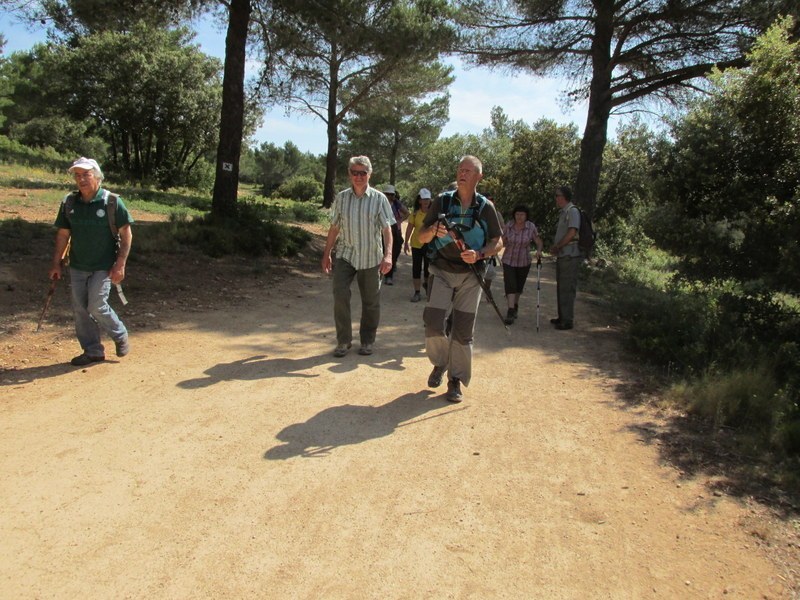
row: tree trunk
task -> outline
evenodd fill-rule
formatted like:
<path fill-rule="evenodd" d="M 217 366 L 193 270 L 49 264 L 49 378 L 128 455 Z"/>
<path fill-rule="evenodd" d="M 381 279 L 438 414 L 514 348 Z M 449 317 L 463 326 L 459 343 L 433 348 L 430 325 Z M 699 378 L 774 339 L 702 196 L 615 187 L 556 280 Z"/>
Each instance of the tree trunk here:
<path fill-rule="evenodd" d="M 337 105 L 337 92 L 339 84 L 338 77 L 339 64 L 335 58 L 330 61 L 329 70 L 330 82 L 327 112 L 327 136 L 328 140 L 326 159 L 326 169 L 323 193 L 323 207 L 327 208 L 331 206 L 336 194 L 336 176 L 338 152 L 338 128 Z M 337 49 L 335 45 L 331 48 L 331 56 L 335 57 Z"/>
<path fill-rule="evenodd" d="M 230 4 L 225 57 L 219 139 L 216 162 L 216 171 L 211 213 L 213 218 L 223 218 L 235 215 L 238 190 L 238 180 L 244 118 L 244 86 L 247 32 L 252 8 L 250 0 L 231 0 Z"/>
<path fill-rule="evenodd" d="M 328 141 L 326 159 L 326 168 L 323 197 L 323 207 L 328 208 L 331 206 L 336 194 L 336 178 L 338 147 L 338 128 L 335 120 L 329 120 L 327 127 L 327 131 Z"/>
<path fill-rule="evenodd" d="M 579 165 L 575 185 L 574 201 L 592 218 L 595 207 L 602 165 L 603 154 L 607 141 L 607 129 L 613 99 L 610 88 L 613 69 L 611 62 L 611 44 L 613 37 L 613 2 L 596 2 L 597 13 L 592 48 L 593 75 L 590 85 L 589 102 L 586 125 L 581 143 Z"/>

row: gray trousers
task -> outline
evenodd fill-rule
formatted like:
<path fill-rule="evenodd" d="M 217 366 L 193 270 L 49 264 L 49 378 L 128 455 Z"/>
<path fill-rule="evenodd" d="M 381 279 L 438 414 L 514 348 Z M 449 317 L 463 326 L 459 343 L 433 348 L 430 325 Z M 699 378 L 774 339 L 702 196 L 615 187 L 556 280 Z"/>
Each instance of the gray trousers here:
<path fill-rule="evenodd" d="M 351 287 L 353 279 L 357 280 L 361 298 L 362 309 L 360 325 L 360 344 L 374 344 L 380 317 L 380 279 L 379 266 L 367 269 L 356 270 L 349 262 L 342 259 L 335 259 L 333 273 L 334 318 L 338 344 L 348 344 L 352 342 L 351 298 Z"/>
<path fill-rule="evenodd" d="M 582 257 L 558 257 L 556 265 L 557 295 L 558 311 L 558 317 L 563 323 L 572 324 L 574 320 L 574 306 L 577 290 L 578 275 Z"/>
<path fill-rule="evenodd" d="M 432 286 L 429 290 L 430 297 L 423 314 L 425 329 L 426 353 L 431 363 L 435 366 L 446 368 L 450 379 L 456 378 L 468 386 L 471 379 L 472 350 L 475 321 L 482 290 L 474 273 L 452 273 L 441 270 L 435 266 L 431 266 Z M 447 312 L 451 305 L 453 318 L 452 330 L 449 339 L 445 333 Z"/>

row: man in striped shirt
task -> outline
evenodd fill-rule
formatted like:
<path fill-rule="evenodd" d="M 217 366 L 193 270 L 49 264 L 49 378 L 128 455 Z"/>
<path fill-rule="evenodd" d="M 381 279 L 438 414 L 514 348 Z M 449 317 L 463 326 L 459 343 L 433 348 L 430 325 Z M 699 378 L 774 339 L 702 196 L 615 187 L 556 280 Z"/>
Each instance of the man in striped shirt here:
<path fill-rule="evenodd" d="M 331 222 L 321 263 L 323 272 L 330 273 L 333 269 L 334 316 L 337 338 L 337 345 L 333 353 L 337 357 L 345 357 L 352 344 L 352 325 L 350 300 L 352 280 L 357 279 L 362 305 L 360 328 L 360 355 L 372 355 L 380 314 L 380 277 L 390 272 L 392 267 L 392 237 L 391 226 L 396 222 L 389 201 L 384 194 L 368 185 L 373 168 L 367 156 L 356 156 L 349 160 L 348 170 L 351 186 L 337 195 L 332 206 Z M 331 254 L 336 245 L 336 259 L 335 264 Z"/>

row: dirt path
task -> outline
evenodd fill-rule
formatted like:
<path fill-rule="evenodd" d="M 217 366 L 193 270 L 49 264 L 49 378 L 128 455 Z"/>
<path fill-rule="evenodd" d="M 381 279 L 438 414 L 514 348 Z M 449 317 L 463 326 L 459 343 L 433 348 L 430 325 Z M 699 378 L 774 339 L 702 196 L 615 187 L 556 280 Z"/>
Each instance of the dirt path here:
<path fill-rule="evenodd" d="M 400 278 L 383 292 L 383 317 L 374 356 L 335 358 L 329 281 L 319 273 L 289 272 L 260 298 L 253 295 L 227 310 L 185 312 L 179 317 L 137 316 L 149 326 L 132 328 L 132 355 L 83 370 L 62 366 L 77 350 L 68 333 L 45 355 L 0 375 L 0 540 L 0 597 L 10 598 L 792 598 L 785 566 L 771 560 L 763 541 L 749 525 L 754 507 L 709 490 L 704 479 L 689 479 L 663 462 L 653 431 L 661 425 L 651 412 L 625 404 L 621 396 L 628 379 L 613 324 L 605 323 L 590 303 L 580 300 L 577 330 L 557 333 L 546 322 L 553 313 L 552 265 L 546 264 L 542 285 L 541 332 L 535 332 L 535 285 L 530 285 L 510 337 L 486 303 L 482 304 L 476 336 L 475 377 L 462 404 L 452 406 L 424 385 L 430 368 L 423 351 L 422 304 L 410 304 L 409 267 L 405 257 Z"/>

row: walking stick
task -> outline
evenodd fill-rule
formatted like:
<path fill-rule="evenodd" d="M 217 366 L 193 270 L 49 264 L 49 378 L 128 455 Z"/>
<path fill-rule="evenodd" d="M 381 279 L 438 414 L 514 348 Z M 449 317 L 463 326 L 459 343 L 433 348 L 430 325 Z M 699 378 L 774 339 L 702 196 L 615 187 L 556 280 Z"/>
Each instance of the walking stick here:
<path fill-rule="evenodd" d="M 58 278 L 52 278 L 45 300 L 44 306 L 37 325 L 36 332 L 40 330 L 42 324 L 50 305 L 57 286 Z M 61 257 L 60 262 L 62 269 L 66 261 L 69 251 L 71 239 L 68 239 Z"/>
<path fill-rule="evenodd" d="M 49 307 L 56 289 L 58 279 L 54 277 L 51 281 L 45 300 L 44 306 L 37 325 L 36 332 L 40 330 L 41 326 Z"/>
<path fill-rule="evenodd" d="M 490 287 L 478 271 L 477 267 L 472 262 L 469 266 L 479 283 L 501 321 L 506 331 L 510 332 L 503 316 L 493 297 Z M 461 252 L 465 251 L 469 249 L 464 241 L 462 234 L 448 222 L 444 213 L 438 214 L 438 221 L 442 224 L 453 239 L 456 245 Z"/>
<path fill-rule="evenodd" d="M 540 276 L 542 265 L 540 256 L 537 260 L 537 295 L 536 318 L 536 329 L 537 333 L 539 332 L 540 310 Z"/>

